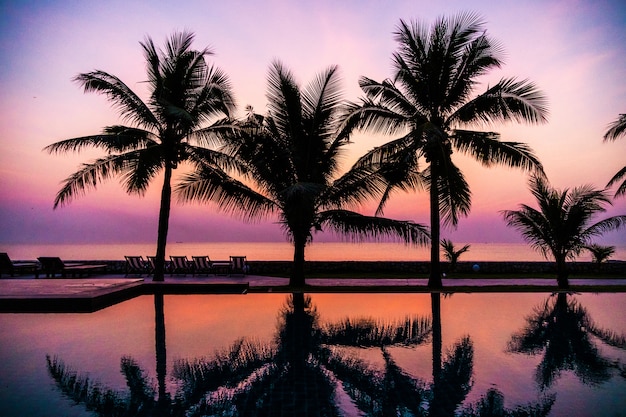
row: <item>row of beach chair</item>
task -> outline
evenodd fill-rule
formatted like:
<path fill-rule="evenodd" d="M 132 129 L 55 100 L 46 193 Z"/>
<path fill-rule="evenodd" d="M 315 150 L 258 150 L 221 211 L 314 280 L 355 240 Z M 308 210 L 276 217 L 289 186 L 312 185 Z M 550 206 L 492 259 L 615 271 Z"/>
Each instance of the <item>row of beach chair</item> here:
<path fill-rule="evenodd" d="M 7 253 L 0 253 L 0 276 L 4 273 L 14 276 L 16 274 L 33 273 L 37 279 L 41 273 L 53 278 L 58 274 L 62 277 L 70 275 L 73 277 L 87 275 L 93 272 L 105 270 L 107 265 L 103 264 L 73 263 L 65 263 L 58 257 L 39 257 L 37 262 L 12 262 Z"/>
<path fill-rule="evenodd" d="M 213 261 L 207 256 L 192 256 L 191 260 L 184 256 L 170 256 L 170 261 L 166 263 L 166 270 L 171 276 L 176 275 L 185 275 L 190 274 L 194 276 L 199 275 L 245 275 L 249 272 L 246 256 L 230 256 L 230 261 Z M 126 262 L 126 276 L 132 275 L 153 274 L 155 267 L 155 256 L 147 256 L 145 260 L 142 256 L 125 256 Z"/>

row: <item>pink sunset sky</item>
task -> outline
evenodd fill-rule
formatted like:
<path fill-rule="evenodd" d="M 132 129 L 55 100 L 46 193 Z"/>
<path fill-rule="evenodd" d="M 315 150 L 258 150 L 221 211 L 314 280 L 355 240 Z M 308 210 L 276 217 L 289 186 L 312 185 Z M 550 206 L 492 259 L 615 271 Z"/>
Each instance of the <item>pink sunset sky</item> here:
<path fill-rule="evenodd" d="M 513 76 L 534 81 L 549 98 L 550 115 L 548 124 L 536 126 L 505 125 L 488 128 L 500 132 L 503 140 L 528 142 L 542 161 L 551 184 L 562 189 L 588 184 L 601 188 L 626 162 L 626 138 L 603 144 L 602 137 L 609 123 L 626 111 L 626 8 L 621 1 L 457 1 L 437 2 L 421 0 L 401 1 L 209 1 L 191 0 L 183 2 L 114 0 L 105 2 L 64 1 L 3 2 L 0 8 L 0 243 L 113 242 L 148 242 L 156 240 L 160 184 L 157 180 L 144 198 L 125 194 L 115 179 L 56 211 L 52 204 L 62 181 L 82 163 L 102 154 L 98 151 L 69 155 L 50 155 L 42 151 L 45 146 L 63 139 L 99 133 L 102 127 L 121 122 L 103 95 L 85 94 L 70 80 L 79 73 L 99 69 L 118 76 L 144 98 L 145 65 L 140 44 L 147 34 L 160 46 L 173 31 L 188 30 L 195 32 L 195 48 L 211 47 L 215 54 L 210 60 L 229 74 L 241 114 L 248 103 L 261 113 L 265 112 L 266 73 L 272 60 L 278 58 L 291 69 L 303 86 L 317 73 L 335 63 L 341 68 L 346 99 L 356 100 L 361 94 L 356 81 L 363 75 L 380 81 L 391 76 L 391 56 L 396 48 L 392 33 L 401 19 L 431 22 L 437 17 L 472 10 L 484 18 L 489 34 L 500 42 L 506 52 L 505 65 L 485 78 L 480 90 L 502 78 Z M 473 193 L 472 212 L 457 228 L 443 233 L 456 242 L 521 242 L 518 232 L 506 227 L 498 211 L 517 208 L 520 203 L 533 204 L 525 173 L 500 167 L 486 168 L 457 154 L 457 160 L 465 173 Z M 250 225 L 220 213 L 212 205 L 172 205 L 169 241 L 284 241 L 282 230 L 270 220 Z M 395 194 L 384 215 L 428 224 L 426 194 Z M 367 150 L 391 138 L 356 135 L 344 168 Z M 626 198 L 617 199 L 607 215 L 626 213 Z M 612 233 L 603 238 L 606 243 L 626 244 L 625 234 Z M 321 233 L 315 240 L 333 240 L 333 236 Z M 373 214 L 373 207 L 363 207 L 362 213 Z"/>

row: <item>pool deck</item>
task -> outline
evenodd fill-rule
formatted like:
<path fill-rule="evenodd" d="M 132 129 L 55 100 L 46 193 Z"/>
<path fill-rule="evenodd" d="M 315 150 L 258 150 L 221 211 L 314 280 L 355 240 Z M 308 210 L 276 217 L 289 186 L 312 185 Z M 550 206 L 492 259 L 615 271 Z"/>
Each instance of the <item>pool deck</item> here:
<path fill-rule="evenodd" d="M 23 276 L 0 279 L 0 312 L 92 312 L 137 296 L 147 294 L 235 294 L 302 291 L 307 292 L 399 293 L 416 292 L 430 292 L 426 279 L 386 278 L 382 279 L 362 278 L 310 278 L 306 280 L 307 287 L 295 289 L 289 287 L 287 278 L 270 277 L 250 275 L 244 276 L 182 276 L 166 277 L 164 282 L 153 282 L 151 277 L 125 277 L 121 274 L 83 278 L 38 278 Z M 557 292 L 556 279 L 519 279 L 511 278 L 501 279 L 443 278 L 443 292 Z M 581 279 L 571 278 L 569 292 L 626 292 L 626 278 Z"/>

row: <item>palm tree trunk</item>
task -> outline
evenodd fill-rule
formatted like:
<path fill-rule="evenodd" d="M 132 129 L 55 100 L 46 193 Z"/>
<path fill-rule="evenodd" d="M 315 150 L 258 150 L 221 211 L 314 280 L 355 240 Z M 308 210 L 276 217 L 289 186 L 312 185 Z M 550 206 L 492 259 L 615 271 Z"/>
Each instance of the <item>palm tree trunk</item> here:
<path fill-rule="evenodd" d="M 569 283 L 568 279 L 569 273 L 567 266 L 566 260 L 565 256 L 561 256 L 559 255 L 556 260 L 557 266 L 557 284 L 560 289 L 565 289 L 569 288 Z"/>
<path fill-rule="evenodd" d="M 301 287 L 305 286 L 305 275 L 304 271 L 305 259 L 305 254 L 306 238 L 298 236 L 294 236 L 294 259 L 293 263 L 289 286 L 294 287 Z"/>
<path fill-rule="evenodd" d="M 167 162 L 166 164 L 163 187 L 162 188 L 158 227 L 157 246 L 155 264 L 155 269 L 153 277 L 153 281 L 164 281 L 165 267 L 165 256 L 171 204 L 171 189 L 172 167 Z"/>
<path fill-rule="evenodd" d="M 431 235 L 430 272 L 428 284 L 428 288 L 434 288 L 438 289 L 443 287 L 441 278 L 440 261 L 440 251 L 439 247 L 440 243 L 440 213 L 438 187 L 439 174 L 434 161 L 431 165 L 430 203 L 430 221 Z"/>

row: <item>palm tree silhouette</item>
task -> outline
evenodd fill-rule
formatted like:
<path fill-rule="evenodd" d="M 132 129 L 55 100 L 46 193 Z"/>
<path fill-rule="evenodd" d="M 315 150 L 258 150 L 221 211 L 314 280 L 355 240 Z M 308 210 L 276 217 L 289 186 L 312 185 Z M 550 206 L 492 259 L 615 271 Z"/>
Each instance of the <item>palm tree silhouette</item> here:
<path fill-rule="evenodd" d="M 228 124 L 221 119 L 208 126 L 209 121 L 230 115 L 234 109 L 234 101 L 227 76 L 219 69 L 206 63 L 205 57 L 213 53 L 209 49 L 193 50 L 191 46 L 194 35 L 188 32 L 173 33 L 166 43 L 165 50 L 158 50 L 150 37 L 141 43 L 147 64 L 150 98 L 146 103 L 120 79 L 103 71 L 95 71 L 78 75 L 74 80 L 84 88 L 85 92 L 95 92 L 105 94 L 129 125 L 106 126 L 101 134 L 62 140 L 43 149 L 51 153 L 79 151 L 90 146 L 106 150 L 106 156 L 85 164 L 76 172 L 68 177 L 55 199 L 54 207 L 62 206 L 88 190 L 95 188 L 97 184 L 116 176 L 121 177 L 127 192 L 143 195 L 150 183 L 160 173 L 164 173 L 159 214 L 156 259 L 154 281 L 164 280 L 165 252 L 170 216 L 172 171 L 182 162 L 196 160 L 208 151 L 195 145 L 209 143 L 223 129 L 228 129 Z"/>
<path fill-rule="evenodd" d="M 337 178 L 338 165 L 348 140 L 350 130 L 341 117 L 344 109 L 337 67 L 330 67 L 305 88 L 299 88 L 291 73 L 278 60 L 271 65 L 268 79 L 268 116 L 255 115 L 249 107 L 249 116 L 240 123 L 240 129 L 229 137 L 224 138 L 225 144 L 221 151 L 230 157 L 229 161 L 208 159 L 194 172 L 186 176 L 176 189 L 182 200 L 214 201 L 224 210 L 251 220 L 277 214 L 281 225 L 294 245 L 294 259 L 290 282 L 292 288 L 305 286 L 305 249 L 312 239 L 312 232 L 327 229 L 357 240 L 372 238 L 397 237 L 408 243 L 425 244 L 428 238 L 426 228 L 416 223 L 363 215 L 347 209 L 377 195 L 383 187 L 381 175 L 369 167 L 353 168 Z"/>
<path fill-rule="evenodd" d="M 616 248 L 613 246 L 609 246 L 601 245 L 593 243 L 585 246 L 584 249 L 588 250 L 592 256 L 592 262 L 596 264 L 598 271 L 601 269 L 602 264 L 608 261 L 611 256 L 615 253 Z"/>
<path fill-rule="evenodd" d="M 351 122 L 355 127 L 385 134 L 402 134 L 398 138 L 372 150 L 360 160 L 360 166 L 383 164 L 388 187 L 377 210 L 381 213 L 393 189 L 404 190 L 426 188 L 430 195 L 431 269 L 428 286 L 435 288 L 442 288 L 439 249 L 441 220 L 446 225 L 456 226 L 461 216 L 466 216 L 470 212 L 471 194 L 466 178 L 452 160 L 453 150 L 468 155 L 489 168 L 495 164 L 542 172 L 542 165 L 528 146 L 522 143 L 500 141 L 498 133 L 464 129 L 507 121 L 538 123 L 546 121 L 547 110 L 545 98 L 531 82 L 503 79 L 482 93 L 472 97 L 479 77 L 502 65 L 499 46 L 486 33 L 482 19 L 473 13 L 465 13 L 449 18 L 440 18 L 430 28 L 421 23 L 401 20 L 395 34 L 399 47 L 393 58 L 394 73 L 392 79 L 379 82 L 363 76 L 358 82 L 365 94 L 362 103 L 353 105 Z M 420 169 L 422 157 L 426 163 L 426 169 Z"/>
<path fill-rule="evenodd" d="M 536 382 L 542 390 L 549 388 L 565 369 L 571 371 L 585 384 L 596 385 L 607 381 L 611 378 L 612 370 L 617 367 L 616 362 L 604 357 L 592 341 L 592 335 L 611 345 L 626 350 L 626 338 L 598 327 L 593 321 L 586 310 L 573 296 L 561 292 L 551 296 L 528 317 L 526 327 L 512 336 L 507 349 L 511 352 L 533 355 L 542 354 L 543 358 L 536 371 Z"/>
<path fill-rule="evenodd" d="M 613 141 L 618 138 L 626 135 L 626 114 L 620 114 L 618 118 L 610 125 L 604 136 L 604 141 Z M 623 182 L 618 187 L 615 193 L 614 197 L 617 197 L 626 195 L 626 165 L 616 173 L 607 185 L 607 188 L 616 184 L 623 179 Z"/>
<path fill-rule="evenodd" d="M 457 250 L 454 246 L 453 242 L 447 239 L 443 239 L 441 242 L 441 246 L 444 251 L 444 257 L 448 260 L 450 264 L 449 268 L 451 272 L 456 270 L 456 267 L 458 260 L 462 254 L 468 251 L 471 245 L 467 244 L 463 246 Z"/>
<path fill-rule="evenodd" d="M 594 215 L 606 211 L 603 205 L 611 203 L 606 190 L 598 190 L 590 186 L 583 186 L 561 191 L 550 187 L 545 179 L 534 176 L 530 182 L 530 189 L 537 202 L 539 210 L 524 204 L 517 210 L 506 210 L 501 212 L 507 224 L 519 230 L 527 241 L 547 258 L 550 254 L 556 262 L 558 288 L 569 288 L 567 260 L 575 258 L 589 244 L 592 237 L 601 235 L 605 232 L 619 229 L 626 226 L 626 215 L 613 216 L 591 224 Z"/>

